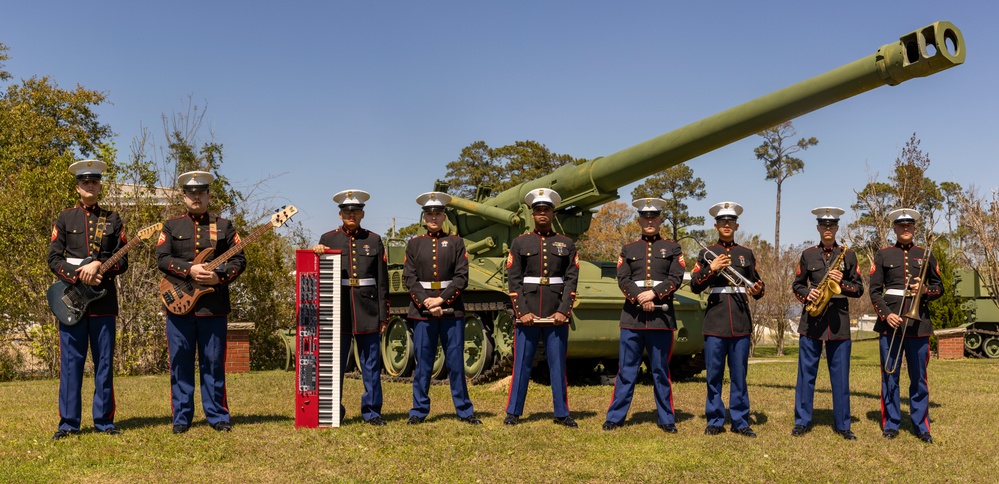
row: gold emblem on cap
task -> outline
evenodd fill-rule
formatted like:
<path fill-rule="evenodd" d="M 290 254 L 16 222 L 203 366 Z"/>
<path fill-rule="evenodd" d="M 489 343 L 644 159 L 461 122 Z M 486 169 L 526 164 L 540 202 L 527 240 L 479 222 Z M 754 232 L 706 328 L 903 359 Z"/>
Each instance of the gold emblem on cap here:
<path fill-rule="evenodd" d="M 435 193 L 431 193 L 430 195 L 430 199 L 436 199 L 436 195 Z"/>
<path fill-rule="evenodd" d="M 92 161 L 88 161 L 87 164 L 88 167 L 90 167 L 94 164 L 93 163 Z"/>
<path fill-rule="evenodd" d="M 901 215 L 905 217 L 908 217 L 907 211 L 903 210 Z"/>
<path fill-rule="evenodd" d="M 830 213 L 830 209 L 828 208 L 826 208 L 825 211 L 828 215 Z"/>
<path fill-rule="evenodd" d="M 544 194 L 544 190 L 539 188 L 538 193 L 539 196 Z"/>
<path fill-rule="evenodd" d="M 725 202 L 723 207 L 727 209 L 728 207 L 729 209 L 729 203 Z"/>

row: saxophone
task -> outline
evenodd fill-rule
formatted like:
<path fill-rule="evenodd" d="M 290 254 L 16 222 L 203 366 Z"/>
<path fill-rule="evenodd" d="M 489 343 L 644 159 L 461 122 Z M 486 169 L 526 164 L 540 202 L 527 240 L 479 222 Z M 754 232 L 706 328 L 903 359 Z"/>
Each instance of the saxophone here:
<path fill-rule="evenodd" d="M 829 277 L 829 272 L 839 267 L 843 262 L 848 248 L 844 245 L 841 251 L 835 260 L 829 267 L 829 269 L 821 281 L 817 284 L 816 288 L 820 294 L 817 300 L 806 303 L 805 310 L 813 317 L 819 317 L 825 310 L 832 297 L 842 291 L 840 285 Z"/>

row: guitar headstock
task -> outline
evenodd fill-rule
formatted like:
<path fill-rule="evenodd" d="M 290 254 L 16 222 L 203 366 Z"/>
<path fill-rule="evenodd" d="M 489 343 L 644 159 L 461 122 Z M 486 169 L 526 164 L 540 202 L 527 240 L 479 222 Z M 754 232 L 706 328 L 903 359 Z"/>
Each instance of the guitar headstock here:
<path fill-rule="evenodd" d="M 271 217 L 271 223 L 275 228 L 280 227 L 286 223 L 291 217 L 297 214 L 298 210 L 295 206 L 291 205 L 287 205 L 281 209 L 276 214 Z"/>
<path fill-rule="evenodd" d="M 163 223 L 157 223 L 139 230 L 136 234 L 136 237 L 142 240 L 146 240 L 158 233 L 162 230 Z"/>

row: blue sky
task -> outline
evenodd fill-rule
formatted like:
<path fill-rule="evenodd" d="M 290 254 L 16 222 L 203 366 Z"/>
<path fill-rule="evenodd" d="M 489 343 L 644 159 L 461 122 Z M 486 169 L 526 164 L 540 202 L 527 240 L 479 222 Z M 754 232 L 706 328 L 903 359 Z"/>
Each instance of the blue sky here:
<path fill-rule="evenodd" d="M 966 64 L 937 75 L 875 90 L 796 119 L 798 134 L 818 137 L 819 145 L 801 154 L 807 168 L 783 185 L 782 243 L 816 239 L 811 207 L 826 205 L 850 206 L 871 172 L 885 180 L 899 151 L 914 131 L 932 160 L 929 177 L 990 190 L 999 186 L 997 152 L 997 5 L 992 2 L 696 2 L 527 2 L 397 2 L 119 1 L 59 2 L 36 0 L 5 7 L 0 20 L 0 40 L 11 49 L 6 69 L 19 78 L 45 74 L 67 89 L 78 84 L 108 93 L 111 103 L 100 110 L 101 119 L 115 129 L 121 160 L 143 125 L 162 143 L 162 115 L 183 110 L 188 97 L 207 109 L 207 125 L 225 148 L 224 173 L 244 187 L 271 176 L 262 194 L 301 209 L 297 219 L 317 236 L 340 224 L 331 196 L 341 189 L 358 188 L 372 192 L 364 225 L 378 232 L 417 221 L 416 195 L 429 190 L 462 148 L 479 139 L 497 147 L 527 138 L 542 142 L 555 152 L 588 158 L 610 154 L 723 110 L 874 53 L 878 47 L 937 20 L 951 20 L 963 33 L 968 52 Z M 688 162 L 707 185 L 708 199 L 691 203 L 694 212 L 703 214 L 716 201 L 735 200 L 746 206 L 740 230 L 773 239 L 775 190 L 752 151 L 761 141 L 755 135 Z M 622 201 L 630 201 L 630 185 L 620 190 Z"/>

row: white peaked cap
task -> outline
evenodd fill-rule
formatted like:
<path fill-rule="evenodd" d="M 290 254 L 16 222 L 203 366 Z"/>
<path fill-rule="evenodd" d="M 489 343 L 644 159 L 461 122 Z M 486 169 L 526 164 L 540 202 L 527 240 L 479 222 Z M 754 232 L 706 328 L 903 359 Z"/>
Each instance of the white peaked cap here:
<path fill-rule="evenodd" d="M 906 223 L 912 223 L 914 224 L 920 220 L 921 216 L 917 211 L 909 208 L 899 208 L 888 213 L 888 218 L 893 224 Z"/>
<path fill-rule="evenodd" d="M 69 167 L 69 172 L 79 179 L 101 179 L 103 172 L 107 170 L 108 165 L 103 161 L 91 159 L 87 159 L 72 163 Z"/>
<path fill-rule="evenodd" d="M 424 211 L 444 211 L 447 205 L 452 199 L 451 195 L 441 192 L 427 192 L 417 197 L 416 202 L 423 207 Z"/>
<path fill-rule="evenodd" d="M 181 174 L 178 178 L 178 183 L 181 188 L 187 190 L 202 190 L 207 189 L 210 184 L 216 179 L 211 173 L 204 171 L 191 171 Z"/>
<path fill-rule="evenodd" d="M 529 191 L 525 197 L 525 202 L 532 207 L 539 204 L 546 204 L 554 208 L 558 206 L 561 201 L 561 196 L 555 191 L 548 188 L 540 188 Z"/>
<path fill-rule="evenodd" d="M 639 213 L 646 212 L 662 212 L 667 204 L 666 200 L 659 198 L 641 198 L 633 200 L 632 205 L 637 208 Z"/>
<path fill-rule="evenodd" d="M 709 208 L 709 214 L 717 220 L 722 218 L 727 219 L 736 219 L 743 213 L 743 208 L 739 203 L 726 201 L 718 203 Z"/>
<path fill-rule="evenodd" d="M 366 191 L 354 189 L 348 189 L 335 194 L 332 198 L 338 205 L 341 209 L 348 206 L 355 206 L 359 208 L 363 208 L 366 201 L 370 199 L 370 194 Z"/>
<path fill-rule="evenodd" d="M 810 212 L 815 215 L 818 222 L 838 221 L 845 212 L 843 209 L 836 207 L 817 207 Z"/>

